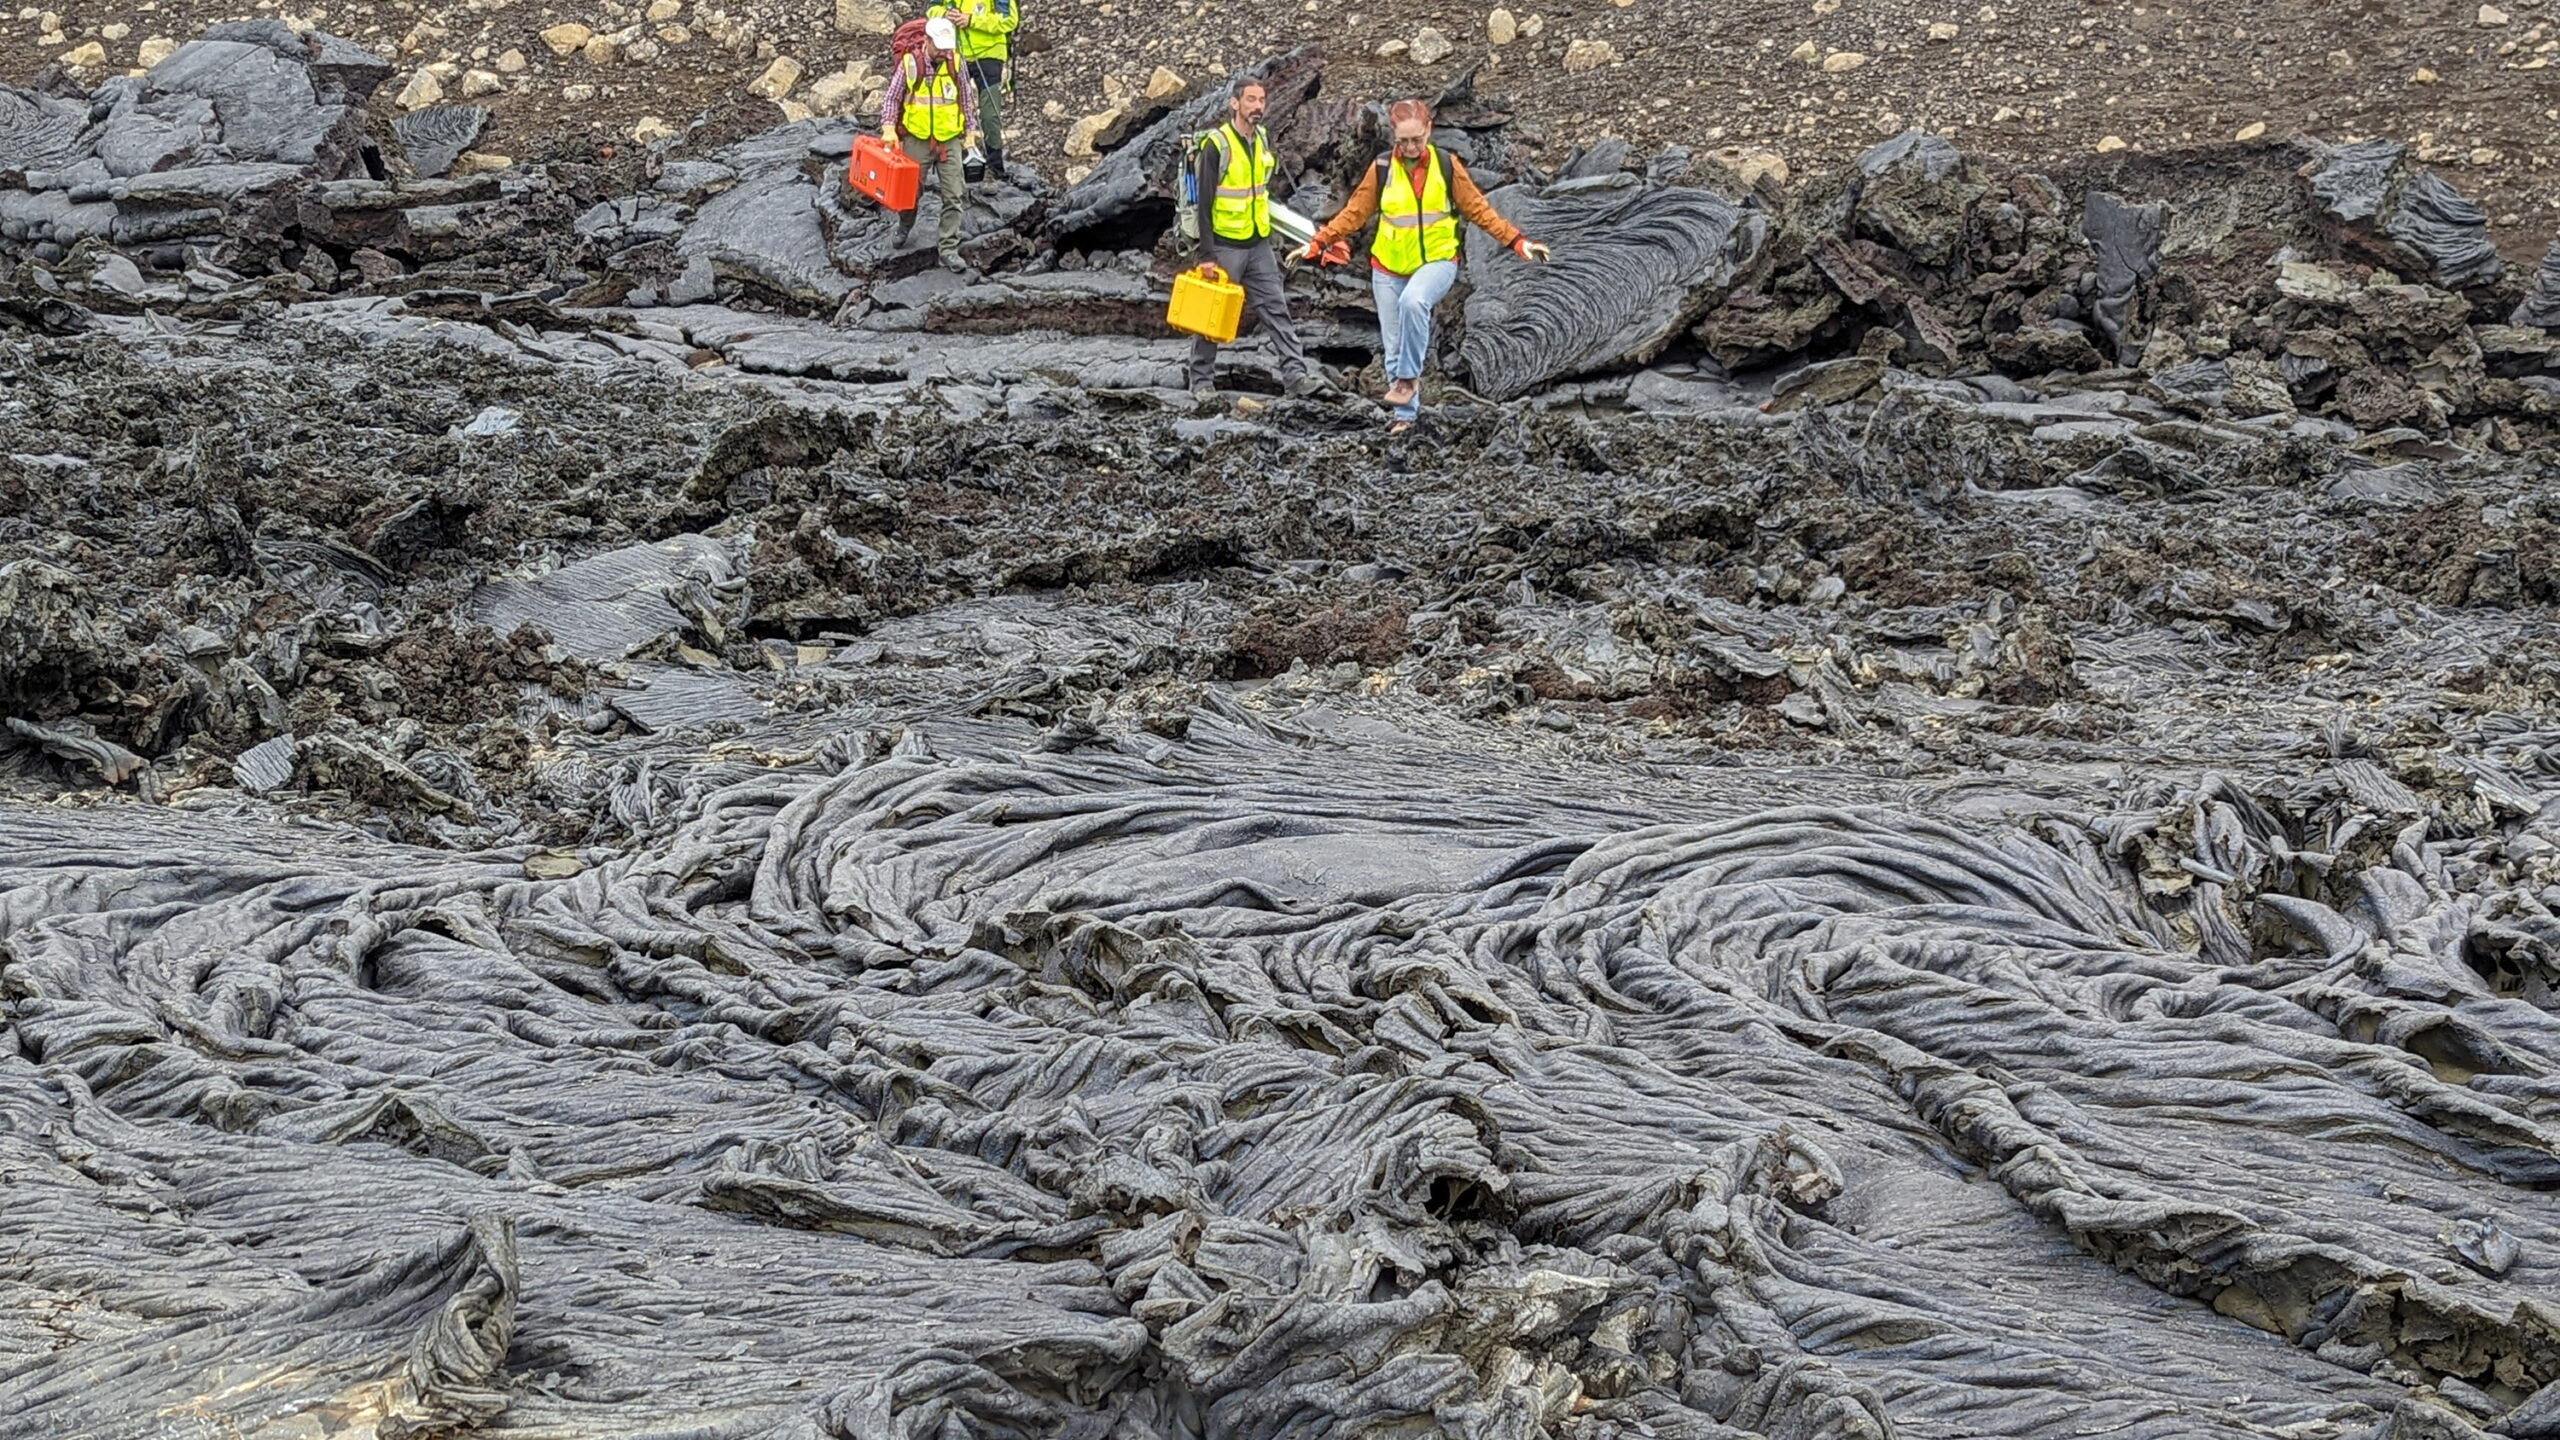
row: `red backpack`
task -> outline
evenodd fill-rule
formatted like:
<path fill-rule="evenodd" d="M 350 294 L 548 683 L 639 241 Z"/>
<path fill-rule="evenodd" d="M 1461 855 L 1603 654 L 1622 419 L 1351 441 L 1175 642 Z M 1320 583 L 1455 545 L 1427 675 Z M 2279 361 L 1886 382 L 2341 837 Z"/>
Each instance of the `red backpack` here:
<path fill-rule="evenodd" d="M 892 37 L 893 64 L 911 54 L 921 54 L 929 50 L 927 19 L 919 18 L 907 21 L 900 25 Z"/>

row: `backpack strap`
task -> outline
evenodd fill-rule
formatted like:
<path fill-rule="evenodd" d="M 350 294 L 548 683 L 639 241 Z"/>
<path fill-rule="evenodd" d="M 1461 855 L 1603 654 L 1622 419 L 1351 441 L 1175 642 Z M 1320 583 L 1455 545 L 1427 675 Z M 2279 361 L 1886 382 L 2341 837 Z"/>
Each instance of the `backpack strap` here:
<path fill-rule="evenodd" d="M 1454 204 L 1453 158 L 1445 148 L 1433 145 L 1431 149 L 1435 160 L 1435 166 L 1444 189 L 1451 191 Z M 1387 183 L 1393 176 L 1394 153 L 1390 151 L 1381 155 L 1375 163 L 1379 192 L 1383 195 Z"/>

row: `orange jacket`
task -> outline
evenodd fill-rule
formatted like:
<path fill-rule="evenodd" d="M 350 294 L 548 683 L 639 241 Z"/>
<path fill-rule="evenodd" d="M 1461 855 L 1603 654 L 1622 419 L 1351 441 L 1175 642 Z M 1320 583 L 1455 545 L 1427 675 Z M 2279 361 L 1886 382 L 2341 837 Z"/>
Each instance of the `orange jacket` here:
<path fill-rule="evenodd" d="M 1507 247 L 1520 237 L 1521 232 L 1494 209 L 1469 173 L 1463 161 L 1443 150 L 1448 162 L 1450 196 L 1459 214 Z M 1321 246 L 1347 240 L 1378 215 L 1380 167 L 1374 163 L 1364 170 L 1362 181 L 1340 211 L 1321 227 L 1315 239 Z M 1401 160 L 1389 157 L 1389 164 L 1402 164 Z"/>

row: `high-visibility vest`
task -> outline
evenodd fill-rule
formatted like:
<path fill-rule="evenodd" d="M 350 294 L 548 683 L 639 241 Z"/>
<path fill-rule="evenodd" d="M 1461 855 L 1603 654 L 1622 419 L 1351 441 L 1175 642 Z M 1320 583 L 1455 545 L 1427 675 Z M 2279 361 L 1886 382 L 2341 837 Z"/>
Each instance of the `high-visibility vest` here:
<path fill-rule="evenodd" d="M 1391 155 L 1385 162 L 1380 187 L 1380 212 L 1371 255 L 1381 267 L 1396 274 L 1411 275 L 1428 262 L 1455 259 L 1459 252 L 1459 224 L 1452 208 L 1447 167 L 1435 147 L 1427 147 L 1420 166 L 1424 181 L 1417 195 L 1407 167 Z"/>
<path fill-rule="evenodd" d="M 914 138 L 945 143 L 959 138 L 966 132 L 966 118 L 959 87 L 962 83 L 953 64 L 937 62 L 929 76 L 920 76 L 922 58 L 910 53 L 901 60 L 907 85 L 901 117 L 902 130 Z"/>
<path fill-rule="evenodd" d="M 1212 230 L 1221 239 L 1243 242 L 1267 238 L 1271 232 L 1268 185 L 1276 166 L 1265 132 L 1260 126 L 1248 143 L 1230 122 L 1211 134 L 1225 154 L 1226 162 L 1211 205 Z"/>
<path fill-rule="evenodd" d="M 963 61 L 1009 60 L 1011 35 L 1021 22 L 1020 0 L 939 0 L 927 10 L 928 17 L 949 16 L 958 28 L 957 53 Z"/>

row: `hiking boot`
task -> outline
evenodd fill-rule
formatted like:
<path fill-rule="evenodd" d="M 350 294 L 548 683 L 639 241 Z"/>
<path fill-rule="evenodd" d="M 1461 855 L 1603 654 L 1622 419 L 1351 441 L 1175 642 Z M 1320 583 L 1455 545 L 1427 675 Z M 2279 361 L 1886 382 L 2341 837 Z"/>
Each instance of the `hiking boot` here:
<path fill-rule="evenodd" d="M 893 249 L 904 250 L 910 243 L 914 228 L 914 218 L 911 213 L 907 218 L 902 219 L 897 228 L 893 242 Z"/>
<path fill-rule="evenodd" d="M 986 176 L 993 181 L 1002 182 L 1006 177 L 1005 164 L 1003 154 L 998 151 L 990 151 L 985 158 L 985 168 Z"/>
<path fill-rule="evenodd" d="M 944 269 L 958 275 L 966 276 L 970 271 L 968 263 L 956 252 L 941 253 L 939 262 Z"/>
<path fill-rule="evenodd" d="M 1219 393 L 1213 384 L 1195 384 L 1189 389 L 1195 410 L 1205 411 L 1214 408 L 1218 401 Z"/>

